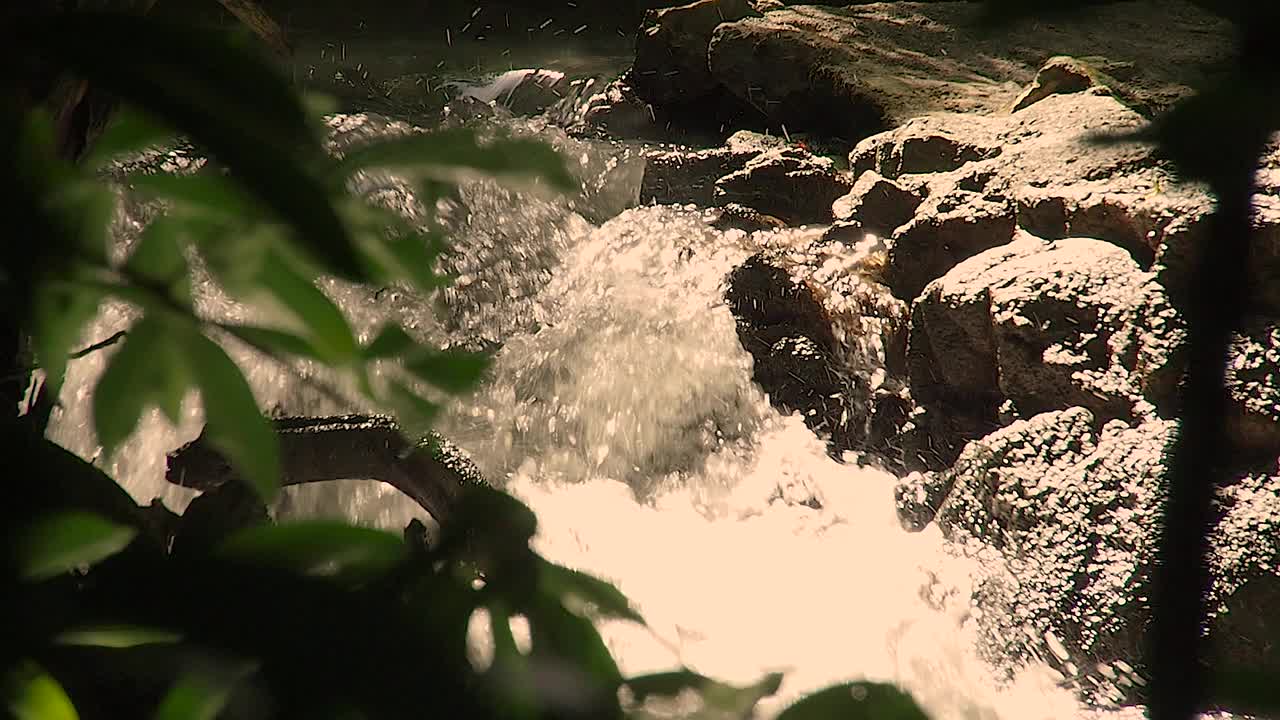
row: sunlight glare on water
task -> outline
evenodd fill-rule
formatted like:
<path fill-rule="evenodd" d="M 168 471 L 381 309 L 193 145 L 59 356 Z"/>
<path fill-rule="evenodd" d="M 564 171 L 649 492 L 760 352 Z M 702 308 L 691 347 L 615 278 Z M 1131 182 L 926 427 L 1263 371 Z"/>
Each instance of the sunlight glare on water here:
<path fill-rule="evenodd" d="M 506 312 L 526 313 L 491 331 L 502 347 L 487 386 L 449 411 L 439 430 L 470 451 L 487 476 L 531 504 L 541 523 L 535 545 L 550 559 L 614 580 L 650 621 L 652 632 L 622 623 L 607 623 L 603 634 L 627 674 L 684 665 L 730 682 L 747 683 L 774 669 L 788 672 L 780 695 L 762 705 L 766 715 L 806 691 L 840 680 L 863 678 L 902 684 L 938 719 L 1064 720 L 1092 715 L 1055 683 L 1048 667 L 1027 669 L 1015 683 L 1000 685 L 976 655 L 968 596 L 974 568 L 947 555 L 936 527 L 914 535 L 901 530 L 893 508 L 893 476 L 834 460 L 798 417 L 781 417 L 751 380 L 751 358 L 740 345 L 720 287 L 725 274 L 753 251 L 743 233 L 713 231 L 704 213 L 690 208 L 644 207 L 628 210 L 596 227 L 579 215 L 477 185 L 457 247 L 465 256 L 468 238 L 481 240 L 472 284 L 446 305 L 443 326 L 429 324 L 430 333 L 473 332 L 483 297 L 507 296 Z M 153 412 L 115 460 L 103 464 L 143 503 L 158 495 L 179 510 L 190 495 L 163 482 L 164 455 L 200 432 L 198 403 L 188 402 L 185 420 L 175 429 Z M 277 515 L 340 515 L 395 530 L 422 512 L 393 490 L 364 481 L 291 488 Z M 95 458 L 89 390 L 110 353 L 98 353 L 74 362 L 50 431 L 55 440 L 86 457 Z M 247 353 L 235 352 L 263 406 L 298 415 L 351 411 L 308 393 L 304 382 Z M 364 334 L 387 314 L 421 312 L 362 289 L 326 285 Z M 128 325 L 133 316 L 121 306 L 109 306 L 86 335 L 92 341 Z M 244 312 L 205 287 L 205 310 L 215 316 Z"/>

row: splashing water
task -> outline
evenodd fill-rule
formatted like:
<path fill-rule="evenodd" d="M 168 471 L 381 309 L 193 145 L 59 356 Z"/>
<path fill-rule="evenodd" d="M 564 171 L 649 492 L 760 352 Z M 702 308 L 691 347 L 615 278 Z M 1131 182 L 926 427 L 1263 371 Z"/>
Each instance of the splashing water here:
<path fill-rule="evenodd" d="M 1069 719 L 1094 715 L 1057 684 L 1049 666 L 1028 668 L 1013 683 L 1000 683 L 976 655 L 969 594 L 975 567 L 947 555 L 937 529 L 908 535 L 896 520 L 890 474 L 834 461 L 798 416 L 781 417 L 750 379 L 751 365 L 722 299 L 722 278 L 752 251 L 747 236 L 713 230 L 703 213 L 688 207 L 633 207 L 595 227 L 582 216 L 582 197 L 559 203 L 478 183 L 466 188 L 464 220 L 456 224 L 459 267 L 472 277 L 447 298 L 439 318 L 417 317 L 422 332 L 436 339 L 463 339 L 482 332 L 501 345 L 489 383 L 450 410 L 439 430 L 471 452 L 486 475 L 528 503 L 541 521 L 535 547 L 550 559 L 615 581 L 650 621 L 652 632 L 622 623 L 607 623 L 601 630 L 626 674 L 656 671 L 682 664 L 730 682 L 751 683 L 770 670 L 787 671 L 780 694 L 761 705 L 770 716 L 794 698 L 828 683 L 857 678 L 894 682 L 909 690 L 935 719 Z M 203 420 L 191 400 L 177 428 L 152 412 L 114 460 L 102 460 L 91 428 L 90 391 L 110 351 L 73 361 L 50 431 L 52 439 L 105 467 L 141 502 L 157 497 L 180 509 L 190 494 L 163 482 L 164 454 L 197 435 Z M 276 515 L 341 515 L 365 524 L 397 529 L 422 511 L 392 489 L 362 480 L 288 489 Z M 290 373 L 247 352 L 233 351 L 263 406 L 298 415 L 367 408 L 339 407 L 307 390 L 305 364 Z M 558 138 L 552 139 L 578 154 L 600 198 L 634 196 L 638 176 L 619 148 Z M 422 315 L 427 304 L 332 283 L 325 286 L 365 334 L 389 314 Z M 134 319 L 128 307 L 109 304 L 85 335 L 88 342 L 108 335 Z M 205 286 L 200 307 L 215 317 L 247 312 Z M 1139 716 L 1135 709 L 1107 717 Z"/>

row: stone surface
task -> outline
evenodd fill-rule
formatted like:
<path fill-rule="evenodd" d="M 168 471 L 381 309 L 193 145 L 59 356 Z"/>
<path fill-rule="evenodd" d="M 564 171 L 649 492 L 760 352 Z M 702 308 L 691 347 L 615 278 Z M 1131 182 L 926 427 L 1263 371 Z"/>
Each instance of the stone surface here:
<path fill-rule="evenodd" d="M 888 422 L 875 416 L 892 411 L 891 404 L 875 401 L 880 396 L 890 395 L 897 389 L 888 379 L 895 365 L 899 365 L 905 325 L 905 306 L 870 278 L 874 275 L 875 257 L 838 245 L 829 252 L 812 248 L 812 238 L 778 235 L 763 237 L 763 251 L 736 268 L 727 278 L 726 301 L 737 319 L 740 340 L 754 359 L 753 377 L 783 412 L 799 411 L 810 428 L 826 439 L 833 454 L 852 449 L 869 449 L 876 441 L 876 427 Z"/>
<path fill-rule="evenodd" d="M 920 196 L 895 182 L 881 176 L 873 171 L 861 172 L 849 193 L 833 202 L 832 213 L 839 221 L 856 223 L 863 232 L 869 232 L 879 237 L 888 237 L 899 227 L 912 219 L 922 200 Z"/>
<path fill-rule="evenodd" d="M 706 55 L 711 78 L 760 111 L 772 124 L 857 139 L 913 118 L 940 111 L 992 114 L 1009 107 L 1049 57 L 1060 55 L 1089 57 L 1095 67 L 1111 76 L 1111 87 L 1132 106 L 1147 114 L 1157 113 L 1207 79 L 1205 68 L 1228 53 L 1230 40 L 1227 23 L 1186 1 L 1160 2 L 1147 0 L 1096 6 L 1052 22 L 1023 21 L 999 33 L 983 33 L 976 22 L 981 5 L 967 2 L 890 2 L 853 5 L 839 8 L 798 5 L 715 26 Z M 708 78 L 699 72 L 696 79 L 704 87 Z"/>
<path fill-rule="evenodd" d="M 831 223 L 832 218 L 832 203 L 851 189 L 852 183 L 848 177 L 836 170 L 831 160 L 813 155 L 799 147 L 783 147 L 764 151 L 751 159 L 740 169 L 720 177 L 715 184 L 714 200 L 718 204 L 738 203 L 779 218 L 792 225 Z"/>
<path fill-rule="evenodd" d="M 1033 80 L 1015 100 L 1011 109 L 1015 112 L 1025 108 L 1053 94 L 1081 92 L 1091 87 L 1105 84 L 1098 72 L 1084 62 L 1068 56 L 1056 56 L 1048 60 L 1040 69 Z"/>
<path fill-rule="evenodd" d="M 715 205 L 718 179 L 744 169 L 750 161 L 768 150 L 784 147 L 784 140 L 748 131 L 740 131 L 733 134 L 719 147 L 698 150 L 682 148 L 649 151 L 646 155 L 647 164 L 641 184 L 640 203 Z M 724 205 L 734 201 L 726 198 Z"/>
<path fill-rule="evenodd" d="M 1026 234 L 1014 242 L 968 259 L 928 287 L 913 306 L 907 358 L 912 394 L 924 407 L 964 406 L 989 423 L 1077 406 L 1088 408 L 1100 423 L 1113 419 L 1129 420 L 1153 415 L 1157 407 L 1171 407 L 1180 371 L 1180 353 L 1184 337 L 1181 321 L 1152 274 L 1142 270 L 1123 250 L 1102 241 L 1087 239 L 1042 240 Z M 984 430 L 980 422 L 972 432 Z"/>
<path fill-rule="evenodd" d="M 1176 429 L 1173 422 L 1153 419 L 1132 425 L 1115 420 L 1098 429 L 1096 419 L 1084 408 L 1070 408 L 1019 421 L 967 446 L 952 470 L 907 476 L 897 489 L 900 516 L 908 527 L 920 527 L 935 507 L 938 522 L 949 539 L 981 557 L 986 547 L 1000 551 L 975 588 L 975 598 L 984 612 L 978 615 L 984 653 L 1007 666 L 1033 659 L 1048 662 L 1069 676 L 1078 676 L 1085 693 L 1102 702 L 1133 702 L 1136 688 L 1124 668 L 1140 668 L 1141 635 L 1148 618 L 1147 584 L 1153 562 L 1164 452 Z M 1212 614 L 1209 638 L 1216 657 L 1274 672 L 1278 660 L 1261 638 L 1274 637 L 1280 548 L 1274 529 L 1280 504 L 1280 478 L 1273 460 L 1268 470 L 1237 476 L 1217 494 L 1209 566 L 1215 578 L 1208 598 Z"/>
<path fill-rule="evenodd" d="M 913 120 L 896 129 L 863 140 L 850 154 L 849 164 L 855 175 L 872 170 L 925 198 L 911 220 L 897 229 L 890 242 L 890 285 L 901 298 L 910 299 L 927 283 L 967 256 L 1009 241 L 1015 225 L 1044 238 L 1095 237 L 1124 248 L 1145 268 L 1163 259 L 1167 269 L 1157 270 L 1176 299 L 1189 282 L 1184 255 L 1213 203 L 1202 187 L 1178 182 L 1149 145 L 1133 142 L 1097 143 L 1094 137 L 1128 133 L 1144 125 L 1142 117 L 1096 87 L 1079 93 L 1051 95 L 1012 115 L 993 117 L 947 114 Z"/>

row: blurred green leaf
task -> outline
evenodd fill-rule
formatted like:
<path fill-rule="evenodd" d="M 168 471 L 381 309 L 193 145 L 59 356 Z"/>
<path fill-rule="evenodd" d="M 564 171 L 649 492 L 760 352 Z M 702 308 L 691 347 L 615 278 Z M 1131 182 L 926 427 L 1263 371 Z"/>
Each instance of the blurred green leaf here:
<path fill-rule="evenodd" d="M 519 138 L 504 138 L 481 144 L 472 128 L 457 128 L 407 136 L 361 146 L 348 152 L 339 165 L 339 170 L 345 177 L 362 170 L 381 169 L 405 172 L 442 180 L 455 181 L 477 173 L 493 177 L 516 176 L 545 178 L 555 189 L 567 192 L 577 190 L 578 183 L 557 151 L 544 142 Z"/>
<path fill-rule="evenodd" d="M 539 575 L 540 590 L 558 598 L 572 610 L 574 603 L 585 603 L 590 605 L 593 611 L 605 617 L 629 620 L 645 625 L 644 618 L 633 608 L 626 596 L 610 583 L 595 577 L 543 560 L 541 564 Z"/>
<path fill-rule="evenodd" d="M 466 488 L 456 505 L 454 518 L 450 522 L 451 531 L 446 528 L 441 547 L 458 533 L 473 532 L 478 542 L 506 553 L 513 549 L 526 549 L 537 530 L 537 519 L 533 512 L 518 499 L 502 491 L 486 485 L 473 485 Z"/>
<path fill-rule="evenodd" d="M 118 552 L 127 546 L 137 534 L 137 529 L 112 522 L 96 514 L 80 511 L 61 511 L 38 516 L 18 531 L 11 544 L 12 551 L 16 553 L 17 565 L 26 579 L 42 580 L 68 572 L 76 568 L 97 562 Z"/>
<path fill-rule="evenodd" d="M 274 253 L 269 253 L 266 266 L 259 279 L 263 287 L 276 299 L 292 312 L 309 334 L 308 340 L 327 362 L 337 365 L 345 365 L 360 356 L 360 348 L 346 319 L 339 308 L 310 280 L 302 275 L 285 259 Z"/>
<path fill-rule="evenodd" d="M 489 364 L 489 358 L 483 353 L 457 350 L 439 351 L 424 348 L 407 356 L 404 362 L 405 368 L 422 380 L 451 393 L 462 393 L 474 388 L 481 380 Z"/>
<path fill-rule="evenodd" d="M 252 326 L 224 324 L 218 326 L 258 349 L 264 351 L 284 353 L 313 360 L 322 360 L 321 353 L 306 339 L 282 330 Z"/>
<path fill-rule="evenodd" d="M 271 422 L 260 413 L 250 388 L 240 370 L 221 347 L 192 327 L 173 341 L 182 344 L 195 384 L 199 387 L 206 414 L 206 432 L 210 441 L 231 460 L 242 476 L 268 504 L 273 500 L 278 490 L 281 471 L 278 442 Z"/>
<path fill-rule="evenodd" d="M 929 720 L 927 716 L 908 694 L 889 684 L 869 682 L 850 682 L 829 687 L 806 696 L 795 702 L 777 716 L 777 720 L 826 720 L 837 717 L 849 720 Z"/>
<path fill-rule="evenodd" d="M 151 405 L 158 406 L 173 423 L 181 419 L 181 403 L 193 380 L 184 362 L 184 348 L 175 345 L 171 326 L 148 314 L 131 327 L 120 348 L 110 359 L 94 390 L 93 407 L 95 429 L 105 457 L 111 457 L 117 448 L 135 429 L 145 409 Z"/>
<path fill-rule="evenodd" d="M 239 531 L 225 541 L 220 549 L 224 554 L 245 562 L 295 571 L 304 574 L 339 578 L 345 582 L 360 583 L 373 579 L 384 574 L 404 559 L 406 550 L 403 540 L 398 536 L 384 531 L 347 525 L 342 522 L 317 520 L 279 525 L 263 525 Z"/>
<path fill-rule="evenodd" d="M 64 631 L 54 638 L 55 643 L 63 645 L 100 647 L 119 649 L 135 647 L 142 645 L 175 643 L 181 640 L 181 635 L 170 631 L 152 628 L 124 625 L 104 625 L 82 627 Z"/>
<path fill-rule="evenodd" d="M 176 133 L 144 114 L 128 106 L 124 106 L 116 111 L 111 121 L 93 144 L 83 159 L 84 165 L 91 168 L 102 168 L 118 156 L 138 153 L 148 149 L 172 143 L 176 138 Z"/>
<path fill-rule="evenodd" d="M 157 221 L 149 224 L 141 234 L 125 265 L 125 271 L 131 276 L 152 284 L 168 288 L 187 276 L 188 271 L 184 248 L 183 231 L 179 222 L 163 222 Z"/>
<path fill-rule="evenodd" d="M 612 655 L 591 620 L 569 611 L 558 599 L 542 597 L 525 610 L 531 629 L 533 657 L 554 658 L 583 673 L 598 689 L 606 692 L 617 702 L 616 691 L 623 679 Z"/>
<path fill-rule="evenodd" d="M 78 720 L 78 715 L 72 702 L 59 682 L 38 666 L 28 661 L 11 670 L 5 679 L 4 688 L 4 700 L 9 711 L 16 720 Z"/>
<path fill-rule="evenodd" d="M 55 55 L 78 74 L 185 134 L 230 169 L 235 179 L 308 239 L 327 271 L 353 280 L 363 280 L 360 261 L 345 228 L 331 203 L 323 177 L 331 163 L 318 138 L 317 129 L 283 73 L 253 45 L 211 28 L 173 23 L 144 14 L 85 11 L 58 15 L 35 22 L 18 35 L 31 52 Z"/>
<path fill-rule="evenodd" d="M 64 378 L 69 354 L 79 345 L 83 329 L 95 316 L 104 295 L 95 288 L 65 281 L 52 277 L 47 277 L 35 286 L 33 334 L 33 343 L 37 359 L 46 373 L 47 392 L 57 398 Z"/>
<path fill-rule="evenodd" d="M 241 221 L 259 216 L 262 210 L 249 194 L 235 184 L 230 178 L 215 170 L 205 169 L 196 173 L 179 175 L 167 173 L 134 174 L 129 176 L 129 182 L 136 189 L 147 195 L 168 201 L 175 205 L 175 211 L 183 215 L 194 215 L 220 219 Z"/>
<path fill-rule="evenodd" d="M 377 359 L 399 356 L 416 347 L 418 343 L 398 325 L 393 323 L 383 327 L 375 338 L 364 348 L 363 354 L 366 359 Z"/>
<path fill-rule="evenodd" d="M 226 706 L 237 683 L 252 670 L 252 666 L 242 665 L 236 668 L 204 667 L 183 673 L 165 695 L 154 715 L 154 720 L 215 720 Z"/>
<path fill-rule="evenodd" d="M 390 380 L 388 384 L 388 392 L 379 396 L 379 400 L 393 411 L 404 433 L 412 437 L 426 436 L 430 430 L 442 409 L 440 405 L 422 396 L 415 388 L 397 380 Z"/>
<path fill-rule="evenodd" d="M 754 684 L 742 687 L 725 684 L 687 669 L 627 678 L 624 683 L 636 704 L 641 706 L 649 697 L 675 698 L 685 691 L 694 691 L 702 700 L 703 712 L 697 714 L 694 718 L 709 717 L 722 718 L 727 716 L 747 720 L 753 716 L 754 707 L 764 698 L 775 694 L 781 685 L 783 677 L 781 673 L 770 673 Z"/>

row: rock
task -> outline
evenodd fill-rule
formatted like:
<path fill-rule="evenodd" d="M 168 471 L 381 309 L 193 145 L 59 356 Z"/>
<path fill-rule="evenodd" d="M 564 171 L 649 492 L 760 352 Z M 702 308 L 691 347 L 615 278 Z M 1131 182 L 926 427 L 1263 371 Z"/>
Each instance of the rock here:
<path fill-rule="evenodd" d="M 662 204 L 694 204 L 705 207 L 714 205 L 717 179 L 743 167 L 754 154 L 750 153 L 736 153 L 722 147 L 704 150 L 656 150 L 646 154 L 646 165 L 640 188 L 640 202 Z"/>
<path fill-rule="evenodd" d="M 1104 83 L 1097 72 L 1082 61 L 1068 56 L 1057 56 L 1049 59 L 1040 69 L 1031 84 L 1027 86 L 1014 102 L 1011 110 L 1015 112 L 1025 108 L 1053 94 L 1079 92 Z"/>
<path fill-rule="evenodd" d="M 707 67 L 707 53 L 713 31 L 720 24 L 759 14 L 747 0 L 697 0 L 684 5 L 647 11 L 636 39 L 635 59 L 632 69 L 633 84 L 639 96 L 650 102 L 666 105 L 682 105 L 697 101 L 716 92 L 720 88 Z"/>
<path fill-rule="evenodd" d="M 1096 237 L 1126 249 L 1144 269 L 1165 258 L 1161 274 L 1176 300 L 1187 277 L 1185 256 L 1213 203 L 1203 187 L 1178 182 L 1150 145 L 1139 143 L 1094 143 L 1095 134 L 1124 134 L 1144 126 L 1142 117 L 1096 87 L 1079 93 L 1051 95 L 1009 116 L 989 117 L 944 114 L 913 120 L 897 129 L 865 139 L 852 150 L 849 161 L 854 173 L 875 172 L 924 198 L 913 219 L 898 228 L 891 239 L 889 284 L 901 298 L 910 299 L 926 284 L 963 258 L 1007 241 L 1015 225 L 1043 238 Z"/>
<path fill-rule="evenodd" d="M 1228 421 L 1228 430 L 1233 453 L 1245 459 L 1272 459 L 1280 454 L 1280 320 L 1256 317 L 1249 320 L 1241 331 L 1234 335 L 1229 355 L 1225 380 L 1232 404 Z"/>
<path fill-rule="evenodd" d="M 780 229 L 786 226 L 785 222 L 778 218 L 735 203 L 730 203 L 719 209 L 718 215 L 712 223 L 713 227 L 720 230 L 738 229 L 748 233 L 756 232 L 762 230 L 773 230 Z"/>
<path fill-rule="evenodd" d="M 1094 66 L 1112 76 L 1107 86 L 1141 112 L 1152 116 L 1212 79 L 1210 64 L 1228 57 L 1231 35 L 1227 22 L 1185 0 L 1166 2 L 1144 0 L 1100 5 L 1050 22 L 1021 21 L 998 33 L 983 33 L 978 19 L 982 6 L 970 2 L 877 3 L 831 8 L 814 5 L 795 6 L 720 24 L 715 28 L 705 57 L 711 77 L 738 98 L 759 109 L 772 125 L 856 139 L 938 111 L 989 114 L 1013 106 L 1023 87 L 1032 82 L 1046 59 L 1056 55 L 1089 56 Z M 704 55 L 697 58 L 699 87 L 706 87 L 709 79 L 701 73 Z"/>
<path fill-rule="evenodd" d="M 1014 236 L 1016 223 L 1013 207 L 1000 181 L 985 168 L 968 167 L 939 179 L 930 196 L 920 205 L 913 218 L 896 229 L 888 241 L 886 283 L 898 297 L 908 301 L 916 297 L 932 279 L 939 277 L 961 261 L 982 251 L 1008 243 Z"/>
<path fill-rule="evenodd" d="M 801 148 L 787 147 L 767 150 L 755 156 L 741 168 L 721 177 L 715 184 L 714 200 L 718 204 L 738 203 L 779 218 L 791 225 L 831 223 L 832 218 L 831 206 L 835 200 L 849 192 L 852 183 L 846 176 L 836 170 L 831 160 L 814 156 Z"/>
<path fill-rule="evenodd" d="M 1151 273 L 1143 271 L 1125 252 L 1108 243 L 1090 239 L 1067 239 L 1049 242 L 1025 234 L 1016 241 L 968 259 L 928 286 L 913 306 L 906 362 L 913 397 L 925 407 L 967 407 L 979 418 L 969 437 L 986 430 L 982 425 L 1076 406 L 1086 408 L 1101 422 L 1152 416 L 1157 408 L 1171 408 L 1181 368 L 1179 362 L 1184 336 L 1181 320 Z"/>
<path fill-rule="evenodd" d="M 857 223 L 863 232 L 869 232 L 879 237 L 888 237 L 900 226 L 912 219 L 923 198 L 873 171 L 862 172 L 848 194 L 836 200 L 832 207 L 832 214 L 840 221 Z"/>
<path fill-rule="evenodd" d="M 566 124 L 571 127 L 582 127 L 602 132 L 616 137 L 649 138 L 657 136 L 665 124 L 665 118 L 660 122 L 653 106 L 637 96 L 625 77 L 612 81 L 600 91 L 587 97 L 576 117 Z"/>
<path fill-rule="evenodd" d="M 947 538 L 981 557 L 985 548 L 998 550 L 1000 561 L 989 565 L 975 590 L 982 651 L 1013 666 L 1032 659 L 1049 662 L 1070 676 L 1081 676 L 1081 688 L 1097 702 L 1133 702 L 1136 688 L 1114 668 L 1140 667 L 1141 640 L 1149 615 L 1147 585 L 1154 559 L 1165 450 L 1175 431 L 1175 423 L 1152 418 L 1132 425 L 1114 420 L 1100 428 L 1092 414 L 1082 408 L 1071 408 L 1024 419 L 968 445 L 949 472 L 910 476 L 897 489 L 904 525 L 918 526 L 919 505 L 938 502 L 937 521 Z M 1214 579 L 1208 600 L 1215 612 L 1209 635 L 1218 657 L 1250 667 L 1278 669 L 1276 658 L 1257 639 L 1276 636 L 1274 604 L 1280 579 L 1276 571 L 1280 550 L 1274 531 L 1280 500 L 1280 480 L 1274 459 L 1268 471 L 1239 475 L 1218 492 L 1209 563 Z"/>
<path fill-rule="evenodd" d="M 768 150 L 784 147 L 784 140 L 748 131 L 739 131 L 731 135 L 721 147 L 700 150 L 680 149 L 650 151 L 646 156 L 647 164 L 641 185 L 640 198 L 641 203 L 674 204 L 694 204 L 706 207 L 715 205 L 716 183 L 720 178 L 745 168 L 750 161 Z"/>

